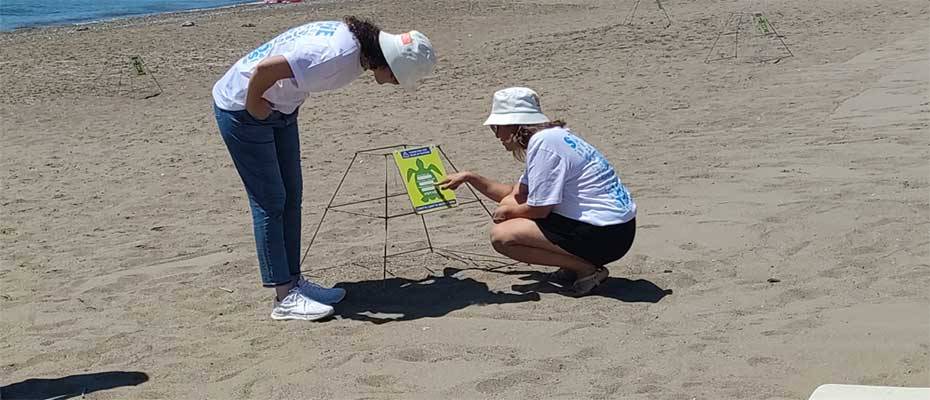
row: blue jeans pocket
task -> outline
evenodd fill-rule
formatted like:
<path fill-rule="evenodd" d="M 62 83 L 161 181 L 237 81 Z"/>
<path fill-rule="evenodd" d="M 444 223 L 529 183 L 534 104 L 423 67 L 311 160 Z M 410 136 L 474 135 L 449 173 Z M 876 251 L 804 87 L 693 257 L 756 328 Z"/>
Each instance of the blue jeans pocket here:
<path fill-rule="evenodd" d="M 242 110 L 243 118 L 245 118 L 256 124 L 261 124 L 270 122 L 274 120 L 278 112 L 273 110 L 265 119 L 259 119 L 251 114 L 246 110 Z"/>
<path fill-rule="evenodd" d="M 237 111 L 229 111 L 215 108 L 215 112 L 218 125 L 221 134 L 227 142 L 227 145 L 232 145 L 231 141 L 236 143 L 251 144 L 270 144 L 274 142 L 274 129 L 266 120 L 265 122 L 256 120 L 245 110 Z"/>

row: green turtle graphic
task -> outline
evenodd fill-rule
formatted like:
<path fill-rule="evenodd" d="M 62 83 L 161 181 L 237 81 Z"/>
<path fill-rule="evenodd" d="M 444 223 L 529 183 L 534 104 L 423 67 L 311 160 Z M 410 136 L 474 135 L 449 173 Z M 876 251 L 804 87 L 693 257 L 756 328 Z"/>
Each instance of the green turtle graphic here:
<path fill-rule="evenodd" d="M 409 182 L 414 177 L 418 191 L 423 196 L 421 201 L 425 203 L 431 200 L 443 198 L 434 185 L 438 181 L 437 176 L 441 175 L 441 171 L 434 165 L 425 166 L 422 160 L 418 159 L 416 161 L 417 169 L 409 168 L 406 174 L 406 178 Z"/>

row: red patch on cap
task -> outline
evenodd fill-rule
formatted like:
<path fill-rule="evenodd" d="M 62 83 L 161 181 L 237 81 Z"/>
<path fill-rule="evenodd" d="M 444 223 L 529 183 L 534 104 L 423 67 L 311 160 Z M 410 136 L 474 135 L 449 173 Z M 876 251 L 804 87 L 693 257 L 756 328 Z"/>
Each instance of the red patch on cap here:
<path fill-rule="evenodd" d="M 412 44 L 412 39 L 410 34 L 409 33 L 405 33 L 401 35 L 401 41 L 403 45 L 408 45 Z"/>

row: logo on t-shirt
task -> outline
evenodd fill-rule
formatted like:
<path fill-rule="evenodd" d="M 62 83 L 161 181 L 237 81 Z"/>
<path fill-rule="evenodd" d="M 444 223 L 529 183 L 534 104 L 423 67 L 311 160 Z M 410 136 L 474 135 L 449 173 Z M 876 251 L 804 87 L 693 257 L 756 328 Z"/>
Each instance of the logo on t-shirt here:
<path fill-rule="evenodd" d="M 258 60 L 262 59 L 267 55 L 268 55 L 271 50 L 273 46 L 273 42 L 268 42 L 257 48 L 251 52 L 246 56 L 246 62 L 254 62 Z"/>
<path fill-rule="evenodd" d="M 622 183 L 613 168 L 601 153 L 588 143 L 567 132 L 563 137 L 563 141 L 577 153 L 587 161 L 591 163 L 592 167 L 597 175 L 606 177 L 609 183 L 604 188 L 607 194 L 616 200 L 618 208 L 625 213 L 630 209 L 632 200 L 628 190 Z"/>
<path fill-rule="evenodd" d="M 294 42 L 298 38 L 304 36 L 334 36 L 336 31 L 341 23 L 337 21 L 325 21 L 321 22 L 314 22 L 292 28 L 252 51 L 245 58 L 246 63 L 253 63 L 264 58 L 269 55 L 274 47 L 283 45 Z"/>

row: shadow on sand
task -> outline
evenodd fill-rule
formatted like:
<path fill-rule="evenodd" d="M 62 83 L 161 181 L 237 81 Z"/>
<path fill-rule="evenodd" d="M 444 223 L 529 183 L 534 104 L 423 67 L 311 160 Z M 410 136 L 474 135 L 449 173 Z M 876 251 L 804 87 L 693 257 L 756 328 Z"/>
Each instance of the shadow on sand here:
<path fill-rule="evenodd" d="M 0 398 L 7 400 L 20 399 L 52 399 L 59 400 L 80 397 L 90 393 L 125 386 L 134 386 L 148 381 L 149 377 L 145 372 L 110 371 L 76 375 L 50 379 L 34 378 L 0 387 Z"/>

